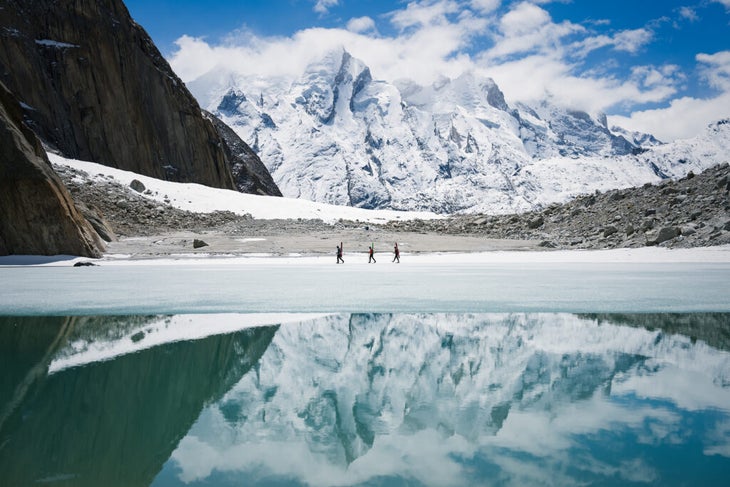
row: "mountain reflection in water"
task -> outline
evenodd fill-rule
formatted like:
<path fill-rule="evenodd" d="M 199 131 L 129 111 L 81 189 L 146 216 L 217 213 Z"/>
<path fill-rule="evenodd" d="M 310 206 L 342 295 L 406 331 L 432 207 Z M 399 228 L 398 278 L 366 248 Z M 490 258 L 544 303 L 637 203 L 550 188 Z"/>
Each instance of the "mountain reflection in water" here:
<path fill-rule="evenodd" d="M 104 361 L 95 362 L 47 376 L 46 371 L 55 355 L 79 345 L 82 340 L 94 341 L 116 336 L 127 329 L 141 328 L 154 318 L 135 317 L 63 318 L 29 317 L 0 318 L 0 357 L 3 373 L 0 420 L 0 484 L 10 486 L 41 482 L 53 485 L 96 486 L 124 486 L 149 485 L 206 405 L 216 400 L 239 381 L 268 347 L 276 327 L 257 328 L 193 341 L 171 343 Z"/>
<path fill-rule="evenodd" d="M 44 317 L 0 317 L 0 482 L 4 485 L 209 485 L 679 485 L 684 484 L 723 485 L 730 465 L 730 314 L 718 313 L 618 315 L 522 314 L 331 315 L 283 325 L 250 328 L 192 339 L 178 327 L 176 317 L 152 316 L 48 318 Z M 210 325 L 211 317 L 188 315 L 185 321 L 199 331 Z M 235 323 L 239 315 L 226 315 L 225 320 Z"/>

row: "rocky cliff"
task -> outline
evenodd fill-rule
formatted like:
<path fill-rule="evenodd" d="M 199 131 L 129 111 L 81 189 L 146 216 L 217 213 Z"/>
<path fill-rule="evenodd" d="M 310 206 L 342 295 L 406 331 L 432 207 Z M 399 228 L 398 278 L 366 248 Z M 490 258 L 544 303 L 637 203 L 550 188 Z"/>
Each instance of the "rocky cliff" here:
<path fill-rule="evenodd" d="M 268 170 L 259 157 L 246 142 L 241 139 L 233 130 L 217 117 L 209 112 L 204 111 L 204 117 L 212 122 L 223 141 L 223 146 L 234 180 L 237 189 L 245 193 L 276 196 L 283 196 Z"/>
<path fill-rule="evenodd" d="M 216 187 L 234 189 L 234 184 L 220 138 L 212 124 L 202 116 L 199 105 L 161 55 L 144 29 L 135 23 L 121 0 L 62 0 L 51 2 L 43 0 L 3 0 L 0 10 L 0 78 L 21 102 L 28 125 L 48 144 L 69 157 L 92 161 L 162 179 L 184 182 L 195 182 Z"/>
<path fill-rule="evenodd" d="M 0 84 L 0 255 L 15 254 L 42 254 L 46 255 L 67 254 L 99 258 L 103 249 L 103 245 L 96 233 L 78 211 L 65 187 L 52 169 L 45 152 L 36 136 L 23 122 L 21 107 L 4 85 Z"/>

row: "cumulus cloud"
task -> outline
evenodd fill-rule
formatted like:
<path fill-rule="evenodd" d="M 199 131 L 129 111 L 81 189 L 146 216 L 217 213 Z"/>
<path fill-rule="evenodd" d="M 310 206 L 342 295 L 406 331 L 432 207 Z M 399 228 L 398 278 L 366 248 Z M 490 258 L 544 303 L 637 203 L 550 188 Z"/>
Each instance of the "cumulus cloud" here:
<path fill-rule="evenodd" d="M 701 63 L 700 72 L 704 80 L 713 88 L 724 91 L 730 91 L 730 51 L 723 51 L 713 54 L 707 54 L 701 53 L 696 56 L 696 60 Z"/>
<path fill-rule="evenodd" d="M 630 130 L 653 134 L 661 140 L 666 141 L 690 137 L 698 133 L 704 127 L 713 122 L 729 116 L 728 108 L 730 104 L 730 93 L 726 92 L 716 97 L 707 99 L 701 99 L 690 97 L 683 97 L 672 100 L 669 106 L 665 108 L 652 109 L 633 112 L 630 116 L 613 116 L 609 118 L 611 124 L 620 126 Z"/>
<path fill-rule="evenodd" d="M 391 13 L 392 24 L 402 30 L 410 27 L 419 26 L 443 25 L 448 23 L 447 15 L 457 13 L 461 10 L 458 3 L 454 1 L 439 1 L 437 2 L 417 2 L 409 3 L 405 10 L 401 10 Z"/>
<path fill-rule="evenodd" d="M 363 33 L 375 30 L 375 22 L 372 18 L 366 16 L 354 18 L 347 22 L 347 30 L 352 32 L 359 33 Z"/>
<path fill-rule="evenodd" d="M 334 6 L 338 5 L 339 0 L 317 0 L 313 8 L 314 11 L 321 14 L 325 14 L 328 13 L 329 9 Z"/>
<path fill-rule="evenodd" d="M 631 130 L 650 133 L 665 141 L 690 137 L 712 122 L 730 117 L 730 51 L 722 51 L 714 54 L 697 54 L 696 58 L 701 79 L 718 92 L 715 96 L 703 99 L 692 97 L 681 97 L 672 100 L 667 107 L 635 111 L 629 116 L 612 116 L 610 122 Z M 636 68 L 634 76 L 640 79 L 645 86 L 659 87 L 671 85 L 667 78 L 683 76 L 678 67 L 670 65 L 658 70 L 648 68 L 641 70 Z"/>
<path fill-rule="evenodd" d="M 585 32 L 583 27 L 566 21 L 554 24 L 548 12 L 540 7 L 529 2 L 522 2 L 506 13 L 500 20 L 498 24 L 498 32 L 494 37 L 495 45 L 481 56 L 483 60 L 495 60 L 519 54 L 531 54 L 537 51 L 548 53 L 562 52 L 562 39 L 576 33 Z"/>
<path fill-rule="evenodd" d="M 573 43 L 571 51 L 576 55 L 582 57 L 586 56 L 591 52 L 606 47 L 611 47 L 618 51 L 622 51 L 630 53 L 635 53 L 652 40 L 653 34 L 650 30 L 643 28 L 638 29 L 621 31 L 611 36 L 605 35 L 592 36 Z"/>
<path fill-rule="evenodd" d="M 177 48 L 168 61 L 184 81 L 191 82 L 218 68 L 245 76 L 274 77 L 291 77 L 300 75 L 308 65 L 333 49 L 344 48 L 367 64 L 375 78 L 392 81 L 406 77 L 426 86 L 443 76 L 456 77 L 468 70 L 494 78 L 510 102 L 534 102 L 550 97 L 556 103 L 593 112 L 619 110 L 626 113 L 646 104 L 665 104 L 664 108 L 637 112 L 630 116 L 614 118 L 630 128 L 657 134 L 666 140 L 690 135 L 714 119 L 730 116 L 719 108 L 730 106 L 724 97 L 708 100 L 686 97 L 671 101 L 687 83 L 686 71 L 673 64 L 622 66 L 626 56 L 632 57 L 654 41 L 654 25 L 613 32 L 606 24 L 558 22 L 535 0 L 509 4 L 496 0 L 422 0 L 410 2 L 402 8 L 377 18 L 361 17 L 351 19 L 341 28 L 309 28 L 285 37 L 262 37 L 245 30 L 236 32 L 217 43 L 185 35 L 176 41 Z M 717 92 L 730 93 L 730 50 L 697 56 L 697 75 Z M 624 55 L 621 61 L 610 56 L 599 66 L 587 64 L 588 55 L 599 49 Z M 325 10 L 337 4 L 339 0 L 319 0 L 315 6 Z M 676 116 L 682 119 L 668 128 L 666 120 Z"/>
<path fill-rule="evenodd" d="M 500 29 L 506 37 L 511 37 L 528 34 L 540 29 L 552 21 L 547 11 L 539 7 L 528 2 L 523 2 L 503 16 L 500 22 Z"/>
<path fill-rule="evenodd" d="M 716 3 L 719 3 L 723 5 L 728 9 L 730 9 L 730 0 L 712 0 Z"/>
<path fill-rule="evenodd" d="M 683 81 L 686 77 L 677 65 L 668 64 L 660 67 L 652 66 L 637 66 L 632 69 L 631 80 L 635 81 L 641 86 L 648 88 L 665 87 L 673 93 L 676 91 L 676 87 L 679 82 Z"/>
<path fill-rule="evenodd" d="M 471 0 L 470 6 L 476 11 L 484 14 L 488 14 L 494 12 L 501 5 L 501 0 Z"/>

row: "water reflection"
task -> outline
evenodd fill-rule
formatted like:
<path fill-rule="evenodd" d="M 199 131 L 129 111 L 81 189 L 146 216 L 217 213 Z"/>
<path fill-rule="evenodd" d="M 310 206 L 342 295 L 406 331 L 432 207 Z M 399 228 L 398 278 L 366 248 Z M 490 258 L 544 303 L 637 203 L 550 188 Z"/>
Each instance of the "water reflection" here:
<path fill-rule="evenodd" d="M 730 466 L 730 314 L 614 315 L 524 314 L 331 315 L 275 327 L 261 327 L 203 337 L 200 330 L 222 330 L 211 317 L 23 318 L 0 319 L 0 358 L 3 369 L 0 425 L 0 472 L 15 486 L 40 481 L 63 485 L 540 485 L 677 485 L 684 484 L 723 485 Z M 198 333 L 196 340 L 174 341 L 191 337 L 189 323 Z"/>
<path fill-rule="evenodd" d="M 37 483 L 80 486 L 122 486 L 149 485 L 206 405 L 217 400 L 237 382 L 257 361 L 269 344 L 277 328 L 258 328 L 192 341 L 172 343 L 46 375 L 55 358 L 68 354 L 84 342 L 121 340 L 129 330 L 136 330 L 161 319 L 154 317 L 54 318 L 14 318 L 0 318 L 0 339 L 3 376 L 0 424 L 0 474 L 3 485 L 29 485 Z"/>

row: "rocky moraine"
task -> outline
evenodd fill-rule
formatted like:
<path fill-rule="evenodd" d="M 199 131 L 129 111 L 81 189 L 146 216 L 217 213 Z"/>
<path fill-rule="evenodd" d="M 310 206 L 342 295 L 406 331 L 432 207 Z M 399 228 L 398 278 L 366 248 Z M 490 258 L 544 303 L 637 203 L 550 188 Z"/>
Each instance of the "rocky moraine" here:
<path fill-rule="evenodd" d="M 437 220 L 415 220 L 391 222 L 384 225 L 367 224 L 371 229 L 396 233 L 413 233 L 459 235 L 497 239 L 535 241 L 541 248 L 578 249 L 629 248 L 656 245 L 664 247 L 691 247 L 730 244 L 730 165 L 726 163 L 709 169 L 700 174 L 691 173 L 681 180 L 664 180 L 659 184 L 586 195 L 564 204 L 554 204 L 538 211 L 507 215 L 487 215 L 481 214 L 459 215 Z M 146 197 L 143 185 L 133 189 L 112 180 L 91 182 L 76 170 L 66 167 L 55 168 L 77 202 L 86 209 L 87 218 L 96 214 L 96 220 L 106 221 L 115 234 L 122 237 L 147 236 L 183 230 L 194 232 L 218 232 L 229 235 L 299 234 L 308 233 L 336 234 L 339 230 L 365 227 L 363 222 L 341 221 L 332 224 L 317 220 L 262 220 L 229 212 L 195 213 L 184 211 Z"/>

